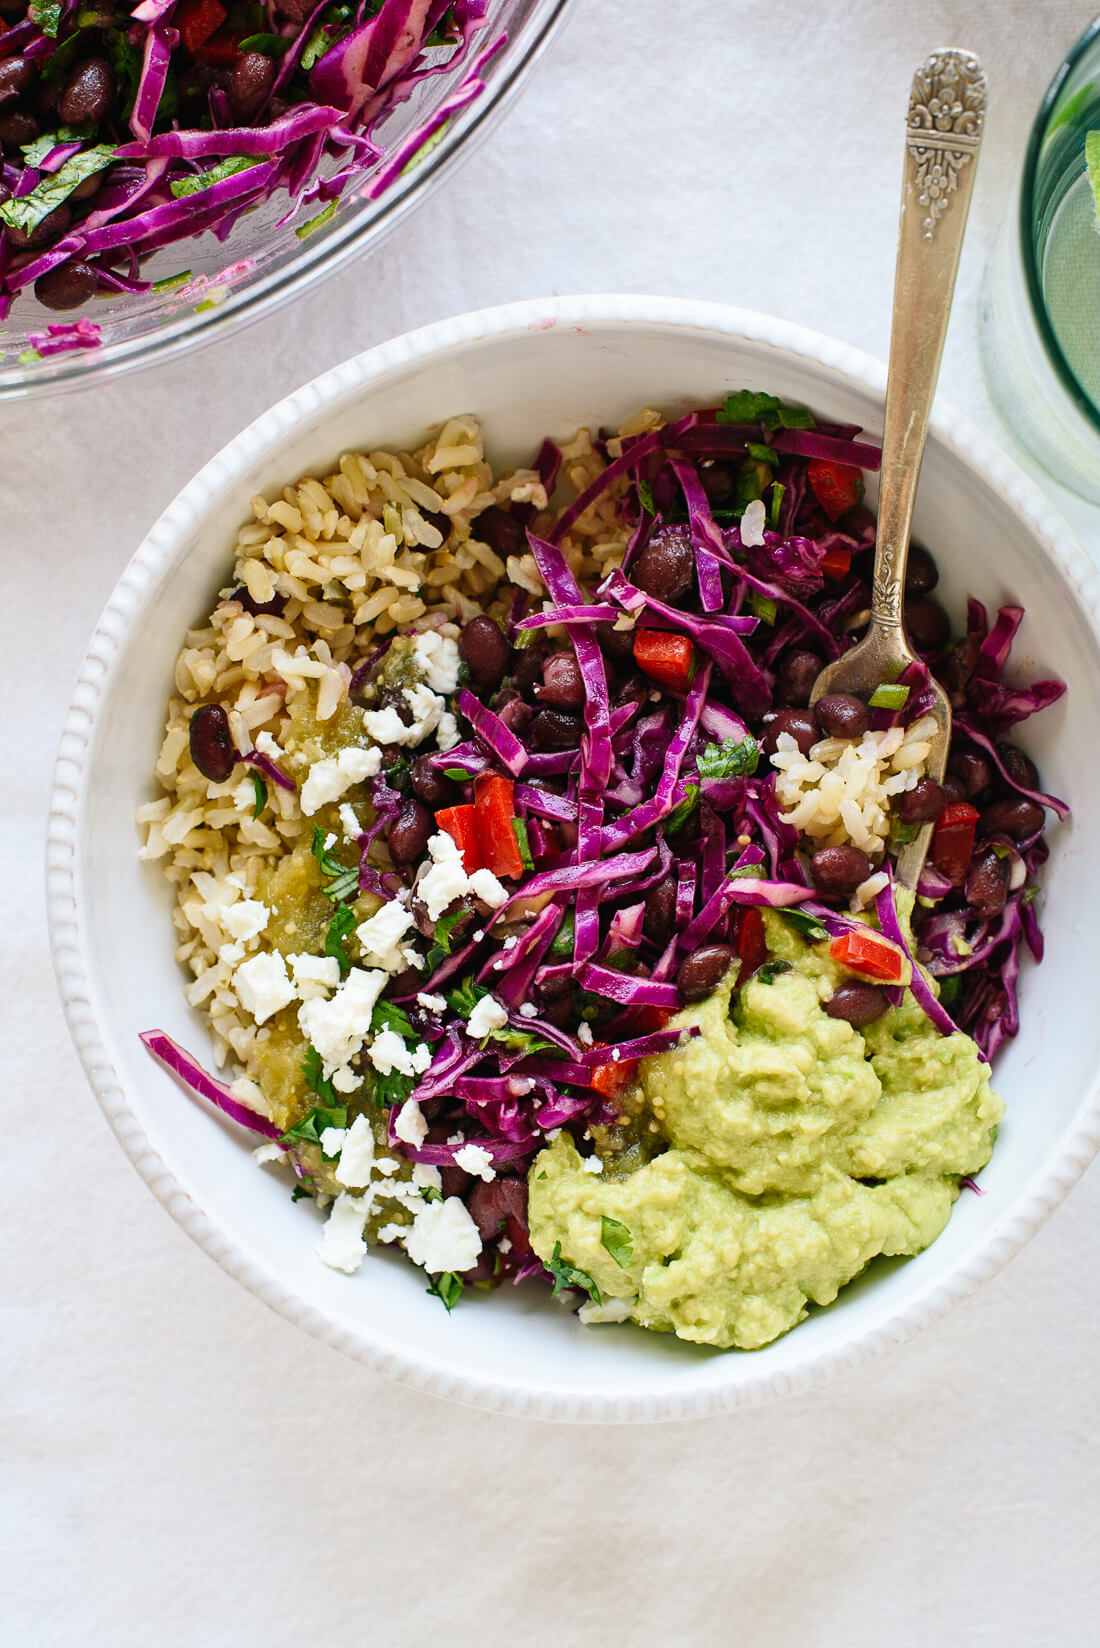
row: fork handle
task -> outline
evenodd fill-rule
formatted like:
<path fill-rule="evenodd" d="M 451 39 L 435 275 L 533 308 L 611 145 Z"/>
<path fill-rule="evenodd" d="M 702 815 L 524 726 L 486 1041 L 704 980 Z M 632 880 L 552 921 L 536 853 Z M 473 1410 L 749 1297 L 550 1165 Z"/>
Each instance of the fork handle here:
<path fill-rule="evenodd" d="M 871 618 L 878 629 L 903 631 L 904 586 L 913 504 L 945 338 L 985 115 L 986 79 L 976 56 L 964 50 L 944 49 L 929 56 L 915 74 L 909 104 L 885 411 Z"/>

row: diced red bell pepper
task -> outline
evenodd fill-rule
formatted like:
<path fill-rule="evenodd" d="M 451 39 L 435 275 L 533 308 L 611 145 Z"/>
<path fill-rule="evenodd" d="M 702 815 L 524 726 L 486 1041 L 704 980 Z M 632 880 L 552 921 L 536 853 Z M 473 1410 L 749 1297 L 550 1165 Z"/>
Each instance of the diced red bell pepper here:
<path fill-rule="evenodd" d="M 208 66 L 225 67 L 232 67 L 241 56 L 240 42 L 243 36 L 239 30 L 227 24 L 203 43 L 195 52 L 196 60 Z"/>
<path fill-rule="evenodd" d="M 767 950 L 764 920 L 759 909 L 752 906 L 743 907 L 737 943 L 738 954 L 741 964 L 737 980 L 737 988 L 741 988 L 766 960 Z"/>
<path fill-rule="evenodd" d="M 477 829 L 475 805 L 464 804 L 438 811 L 435 816 L 437 826 L 453 838 L 460 851 L 467 876 L 484 867 Z"/>
<path fill-rule="evenodd" d="M 593 1067 L 590 1077 L 590 1086 L 608 1100 L 615 1100 L 636 1074 L 638 1065 L 637 1061 L 625 1060 L 613 1061 L 609 1056 L 607 1062 Z"/>
<path fill-rule="evenodd" d="M 186 50 L 192 53 L 196 53 L 226 20 L 227 12 L 220 0 L 182 0 L 173 13 L 171 20 L 173 26 L 178 29 L 181 41 Z"/>
<path fill-rule="evenodd" d="M 497 774 L 484 773 L 478 776 L 474 785 L 476 827 L 482 862 L 495 876 L 521 877 L 524 866 L 514 827 L 514 781 Z"/>
<path fill-rule="evenodd" d="M 855 467 L 815 458 L 808 466 L 808 480 L 818 503 L 833 523 L 862 500 L 864 489 L 862 471 Z"/>
<path fill-rule="evenodd" d="M 837 546 L 827 551 L 819 564 L 824 577 L 836 582 L 842 581 L 849 573 L 851 566 L 852 552 L 841 546 Z"/>
<path fill-rule="evenodd" d="M 931 854 L 934 866 L 955 885 L 962 885 L 972 860 L 976 828 L 979 816 L 978 810 L 966 802 L 948 804 L 938 815 L 933 833 Z"/>
<path fill-rule="evenodd" d="M 837 936 L 830 943 L 830 953 L 837 962 L 852 971 L 888 984 L 900 984 L 905 972 L 905 959 L 898 947 L 880 934 L 869 929 L 851 930 Z"/>
<path fill-rule="evenodd" d="M 640 1036 L 652 1034 L 664 1030 L 674 1015 L 671 1009 L 646 1004 L 633 1010 L 630 1020 L 630 1032 L 632 1036 Z"/>
<path fill-rule="evenodd" d="M 688 637 L 657 630 L 636 630 L 632 651 L 638 666 L 648 675 L 673 691 L 685 693 L 689 691 L 695 672 L 695 647 Z"/>

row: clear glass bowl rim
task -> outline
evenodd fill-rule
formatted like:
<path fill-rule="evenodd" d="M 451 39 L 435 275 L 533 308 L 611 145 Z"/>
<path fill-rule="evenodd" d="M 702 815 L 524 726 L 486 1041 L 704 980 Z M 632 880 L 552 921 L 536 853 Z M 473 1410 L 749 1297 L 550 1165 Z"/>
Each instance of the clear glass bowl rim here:
<path fill-rule="evenodd" d="M 1047 356 L 1067 395 L 1096 433 L 1100 436 L 1100 413 L 1082 387 L 1065 357 L 1051 324 L 1044 300 L 1032 229 L 1032 213 L 1040 151 L 1055 107 L 1065 83 L 1088 50 L 1100 40 L 1100 17 L 1097 17 L 1069 49 L 1043 97 L 1030 131 L 1021 181 L 1018 211 L 1018 229 L 1021 259 L 1033 317 Z"/>
<path fill-rule="evenodd" d="M 347 223 L 311 245 L 307 240 L 293 261 L 244 283 L 216 307 L 199 314 L 189 310 L 157 329 L 98 348 L 55 355 L 32 373 L 0 367 L 0 403 L 86 388 L 141 368 L 173 359 L 190 349 L 203 347 L 275 311 L 310 283 L 326 279 L 354 261 L 374 238 L 380 240 L 443 179 L 452 162 L 469 154 L 497 116 L 503 112 L 541 56 L 570 8 L 570 0 L 536 0 L 519 39 L 508 41 L 497 72 L 487 75 L 485 91 L 453 119 L 443 139 L 434 145 L 417 166 L 397 179 L 370 211 L 349 216 Z"/>

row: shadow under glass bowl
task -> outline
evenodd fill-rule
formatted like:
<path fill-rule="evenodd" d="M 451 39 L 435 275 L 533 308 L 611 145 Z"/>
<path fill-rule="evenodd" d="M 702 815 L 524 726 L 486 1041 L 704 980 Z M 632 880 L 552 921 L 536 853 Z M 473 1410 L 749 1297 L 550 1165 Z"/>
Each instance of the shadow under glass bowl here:
<path fill-rule="evenodd" d="M 450 120 L 438 142 L 427 141 L 422 152 L 378 199 L 368 200 L 349 189 L 336 203 L 334 215 L 303 238 L 296 233 L 313 213 L 279 227 L 291 203 L 284 190 L 243 216 L 223 243 L 211 233 L 174 243 L 143 261 L 141 274 L 155 283 L 188 270 L 189 280 L 165 290 L 97 297 L 77 310 L 60 314 L 39 304 L 30 291 L 20 295 L 0 328 L 0 401 L 60 392 L 115 378 L 128 370 L 171 359 L 249 324 L 346 266 L 379 243 L 471 152 L 523 86 L 567 12 L 570 0 L 491 0 L 482 42 L 506 32 L 508 41 L 481 69 L 485 89 Z M 476 48 L 454 71 L 436 74 L 415 84 L 411 95 L 376 128 L 376 136 L 392 157 L 467 76 Z M 29 359 L 34 337 L 50 326 L 86 318 L 100 328 L 99 346 Z"/>

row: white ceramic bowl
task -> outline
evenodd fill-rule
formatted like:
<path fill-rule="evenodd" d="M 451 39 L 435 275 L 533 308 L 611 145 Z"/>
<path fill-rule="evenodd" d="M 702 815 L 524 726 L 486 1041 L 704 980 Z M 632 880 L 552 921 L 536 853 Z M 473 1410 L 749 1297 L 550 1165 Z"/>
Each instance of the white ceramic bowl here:
<path fill-rule="evenodd" d="M 232 1274 L 294 1322 L 379 1369 L 432 1392 L 491 1409 L 568 1419 L 627 1420 L 706 1414 L 805 1387 L 912 1333 L 990 1276 L 1027 1240 L 1080 1174 L 1100 1143 L 1100 1017 L 1094 1005 L 1095 935 L 1099 929 L 1100 641 L 1096 616 L 1100 579 L 1038 493 L 1001 453 L 943 407 L 932 423 L 914 529 L 940 560 L 943 598 L 958 617 L 968 588 L 992 606 L 1012 597 L 1028 607 L 1015 667 L 1063 676 L 1071 692 L 1028 731 L 1047 786 L 1072 800 L 1075 821 L 1052 829 L 1044 917 L 1049 959 L 1022 979 L 1022 1032 L 996 1065 L 1008 1113 L 979 1197 L 964 1193 L 944 1234 L 919 1258 L 877 1264 L 833 1304 L 761 1352 L 718 1354 L 630 1327 L 586 1329 L 534 1287 L 468 1299 L 449 1317 L 399 1255 L 371 1255 L 353 1280 L 326 1269 L 314 1256 L 319 1217 L 255 1164 L 239 1131 L 187 1097 L 146 1055 L 137 1032 L 158 1024 L 204 1058 L 210 1053 L 202 1023 L 185 1005 L 173 952 L 169 889 L 156 870 L 138 862 L 133 810 L 147 796 L 182 629 L 201 616 L 228 573 L 233 535 L 251 496 L 328 467 L 344 448 L 415 445 L 432 422 L 467 409 L 483 418 L 491 456 L 505 465 L 529 454 L 546 432 L 564 438 L 582 424 L 612 424 L 645 403 L 675 411 L 746 385 L 804 402 L 830 417 L 880 431 L 884 368 L 834 341 L 757 314 L 679 300 L 616 296 L 530 302 L 442 322 L 376 348 L 324 375 L 267 412 L 206 466 L 169 507 L 127 568 L 94 633 L 62 741 L 50 829 L 48 885 L 56 968 L 73 1036 L 101 1105 L 133 1163 L 183 1227 Z"/>

